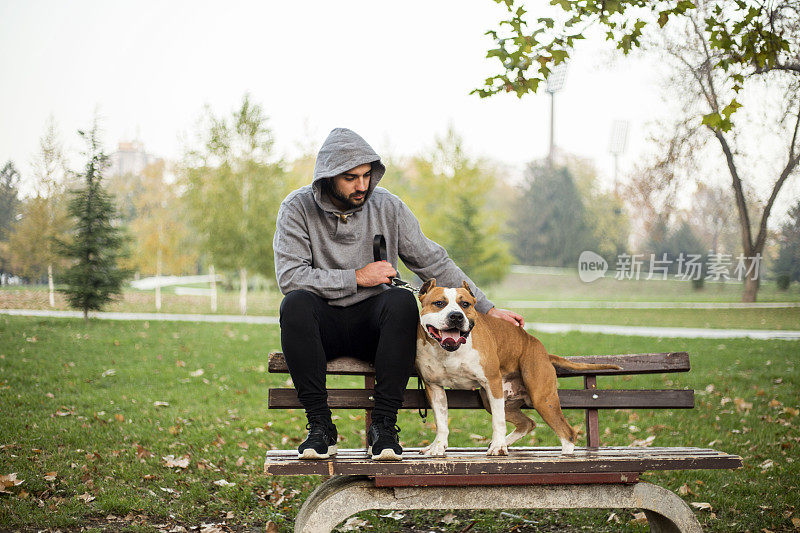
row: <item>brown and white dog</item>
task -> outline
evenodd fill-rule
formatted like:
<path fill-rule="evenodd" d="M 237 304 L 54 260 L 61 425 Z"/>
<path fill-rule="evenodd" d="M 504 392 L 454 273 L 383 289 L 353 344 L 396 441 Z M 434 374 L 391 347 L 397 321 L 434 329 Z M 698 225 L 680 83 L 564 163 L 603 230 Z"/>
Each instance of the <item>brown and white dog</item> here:
<path fill-rule="evenodd" d="M 520 410 L 523 405 L 533 406 L 560 438 L 563 454 L 573 454 L 576 432 L 562 414 L 558 395 L 555 366 L 579 370 L 620 368 L 614 365 L 575 363 L 548 353 L 542 343 L 523 329 L 507 321 L 478 312 L 474 306 L 476 299 L 465 281 L 462 288 L 437 288 L 435 278 L 425 282 L 418 293 L 422 305 L 420 323 L 418 327 L 416 367 L 426 386 L 426 393 L 434 414 L 436 437 L 421 453 L 434 456 L 444 456 L 448 443 L 448 406 L 444 388 L 469 389 L 479 386 L 484 405 L 492 417 L 492 438 L 487 455 L 508 455 L 508 446 L 534 430 L 535 422 Z M 509 435 L 505 434 L 507 421 L 517 426 Z"/>

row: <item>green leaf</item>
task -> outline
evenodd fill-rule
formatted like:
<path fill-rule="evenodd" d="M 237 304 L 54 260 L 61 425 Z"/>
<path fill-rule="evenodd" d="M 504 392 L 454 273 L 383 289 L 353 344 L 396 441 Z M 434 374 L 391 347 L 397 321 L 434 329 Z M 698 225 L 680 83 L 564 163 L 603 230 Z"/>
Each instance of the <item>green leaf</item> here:
<path fill-rule="evenodd" d="M 668 21 L 670 12 L 668 11 L 663 11 L 659 13 L 658 22 L 659 26 L 663 28 L 667 22 Z"/>
<path fill-rule="evenodd" d="M 719 128 L 722 119 L 719 113 L 710 113 L 705 115 L 704 115 L 702 120 L 702 124 L 706 125 L 713 129 Z"/>
<path fill-rule="evenodd" d="M 722 115 L 726 116 L 726 119 L 730 117 L 735 111 L 743 106 L 734 99 L 722 110 Z"/>

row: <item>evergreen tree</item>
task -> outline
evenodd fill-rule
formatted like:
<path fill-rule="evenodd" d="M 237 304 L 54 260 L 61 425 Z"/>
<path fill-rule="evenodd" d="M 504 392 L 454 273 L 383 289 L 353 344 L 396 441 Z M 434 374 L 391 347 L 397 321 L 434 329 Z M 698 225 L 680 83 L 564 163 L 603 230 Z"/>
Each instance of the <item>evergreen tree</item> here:
<path fill-rule="evenodd" d="M 571 173 L 566 167 L 554 168 L 544 164 L 530 164 L 526 173 L 527 182 L 514 207 L 515 232 L 512 237 L 514 252 L 518 259 L 525 264 L 547 266 L 576 267 L 580 253 L 585 250 L 598 250 L 597 241 L 592 234 L 592 230 L 587 223 L 587 213 L 582 198 Z"/>
<path fill-rule="evenodd" d="M 777 275 L 779 288 L 786 290 L 792 281 L 800 282 L 800 200 L 788 211 L 789 219 L 786 223 L 782 225 L 779 240 L 780 246 L 779 255 L 775 266 L 775 270 Z"/>
<path fill-rule="evenodd" d="M 126 239 L 121 230 L 113 224 L 117 216 L 113 199 L 102 185 L 102 174 L 107 165 L 107 157 L 99 143 L 97 125 L 89 132 L 78 131 L 87 143 L 86 157 L 87 161 L 83 176 L 84 184 L 82 188 L 72 191 L 67 211 L 75 223 L 70 242 L 59 241 L 60 254 L 72 263 L 62 278 L 67 287 L 62 289 L 71 307 L 82 310 L 84 319 L 88 321 L 88 311 L 99 310 L 121 292 L 122 283 L 129 273 L 118 266 L 118 261 L 123 255 L 123 248 Z"/>
<path fill-rule="evenodd" d="M 7 242 L 11 229 L 17 215 L 20 202 L 18 191 L 20 176 L 12 161 L 8 161 L 0 171 L 0 274 L 6 274 L 9 270 L 8 266 L 10 259 L 10 248 Z"/>

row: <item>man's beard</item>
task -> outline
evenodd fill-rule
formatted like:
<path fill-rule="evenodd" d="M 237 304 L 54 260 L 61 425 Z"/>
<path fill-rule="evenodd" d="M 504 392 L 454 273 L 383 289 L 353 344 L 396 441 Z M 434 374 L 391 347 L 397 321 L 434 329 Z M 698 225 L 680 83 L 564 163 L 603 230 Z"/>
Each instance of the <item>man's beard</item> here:
<path fill-rule="evenodd" d="M 346 210 L 352 209 L 363 205 L 367 197 L 368 192 L 364 193 L 364 197 L 358 200 L 352 197 L 358 195 L 358 193 L 354 193 L 348 197 L 337 188 L 333 182 L 329 180 L 326 187 L 328 193 L 334 198 L 346 206 Z"/>

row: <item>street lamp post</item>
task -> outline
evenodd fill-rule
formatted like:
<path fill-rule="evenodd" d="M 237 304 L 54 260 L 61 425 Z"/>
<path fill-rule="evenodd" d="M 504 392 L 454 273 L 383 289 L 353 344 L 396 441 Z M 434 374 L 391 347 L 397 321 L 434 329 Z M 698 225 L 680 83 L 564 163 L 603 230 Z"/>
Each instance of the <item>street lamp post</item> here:
<path fill-rule="evenodd" d="M 555 146 L 554 135 L 555 93 L 563 89 L 565 82 L 567 70 L 567 65 L 563 62 L 553 67 L 547 79 L 546 91 L 550 96 L 550 140 L 548 156 L 548 162 L 549 166 L 553 166 Z"/>
<path fill-rule="evenodd" d="M 614 160 L 614 184 L 616 188 L 618 180 L 618 162 L 619 156 L 625 152 L 629 127 L 629 121 L 615 120 L 612 124 L 609 146 L 609 151 L 612 155 Z"/>

